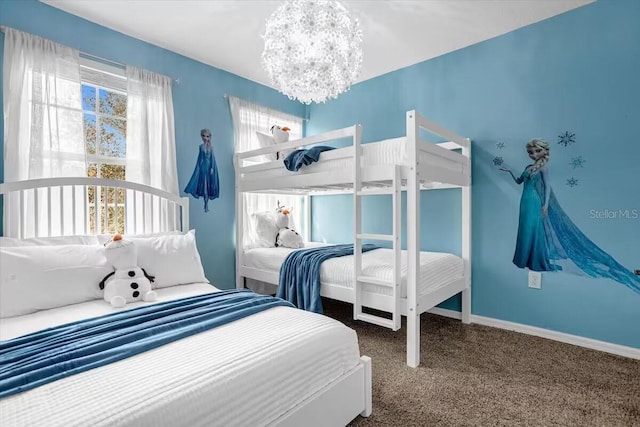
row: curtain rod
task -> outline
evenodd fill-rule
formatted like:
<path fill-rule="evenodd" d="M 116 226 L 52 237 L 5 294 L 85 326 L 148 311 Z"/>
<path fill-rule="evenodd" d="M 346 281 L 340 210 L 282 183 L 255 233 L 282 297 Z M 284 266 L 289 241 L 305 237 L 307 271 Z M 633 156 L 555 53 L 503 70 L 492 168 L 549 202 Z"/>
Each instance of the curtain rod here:
<path fill-rule="evenodd" d="M 95 55 L 84 52 L 80 52 L 80 56 L 90 59 L 94 59 L 95 60 L 106 63 L 109 65 L 113 65 L 119 68 L 125 69 L 127 65 L 116 61 Z M 167 76 L 168 77 L 176 84 L 180 84 L 180 79 L 175 77 Z"/>
<path fill-rule="evenodd" d="M 116 61 L 95 55 L 80 51 L 80 56 L 90 59 L 94 59 L 124 69 L 126 68 L 126 64 L 121 63 Z M 180 79 L 174 77 L 168 76 L 175 84 L 180 84 Z M 0 32 L 5 33 L 7 28 L 13 28 L 8 26 L 0 25 Z M 40 36 L 35 35 L 39 38 Z M 21 30 L 16 30 L 19 31 Z M 26 33 L 29 34 L 31 33 Z"/>
<path fill-rule="evenodd" d="M 303 120 L 304 121 L 309 121 L 309 119 L 304 117 L 300 117 L 290 113 L 282 112 L 282 113 L 295 117 L 297 117 Z M 226 92 L 223 96 L 224 99 L 228 99 L 230 96 L 234 96 L 232 95 L 228 95 Z M 241 99 L 243 98 L 236 97 L 236 98 Z M 246 101 L 256 103 L 253 101 Z M 272 108 L 270 107 L 265 107 L 268 108 Z"/>

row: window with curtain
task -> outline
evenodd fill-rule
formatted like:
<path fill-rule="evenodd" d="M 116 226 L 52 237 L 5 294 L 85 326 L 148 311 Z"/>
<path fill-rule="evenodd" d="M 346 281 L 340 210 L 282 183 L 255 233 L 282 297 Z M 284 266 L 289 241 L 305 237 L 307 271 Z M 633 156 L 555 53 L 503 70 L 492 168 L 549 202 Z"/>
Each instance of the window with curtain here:
<path fill-rule="evenodd" d="M 290 128 L 290 140 L 300 139 L 303 135 L 303 119 L 298 117 L 245 100 L 234 97 L 229 97 L 229 101 L 233 120 L 235 147 L 236 153 L 260 148 L 257 132 L 268 134 L 272 125 L 286 126 Z M 259 239 L 255 232 L 256 226 L 252 218 L 251 213 L 264 212 L 277 209 L 278 203 L 291 209 L 294 228 L 300 232 L 303 224 L 303 197 L 295 195 L 275 194 L 244 193 L 245 212 L 243 212 L 245 225 L 243 247 L 246 249 L 254 247 Z"/>
<path fill-rule="evenodd" d="M 134 67 L 115 67 L 81 57 L 80 51 L 43 38 L 2 26 L 5 35 L 3 65 L 5 129 L 4 151 L 5 181 L 10 182 L 39 178 L 85 176 L 110 179 L 124 179 L 178 194 L 171 78 Z M 39 205 L 39 212 L 35 215 L 29 205 L 34 205 L 35 194 L 32 190 L 20 212 L 20 205 L 11 194 L 4 205 L 4 235 L 26 237 L 67 234 L 75 228 L 83 230 L 85 220 L 82 206 L 66 206 L 72 200 L 65 201 L 64 211 L 76 210 L 77 227 L 70 223 L 72 216 L 57 218 L 61 198 L 56 194 Z M 146 232 L 161 221 L 173 224 L 175 212 L 166 205 L 147 210 L 154 217 L 136 221 L 132 218 L 125 218 L 125 193 L 96 187 L 88 190 L 89 210 L 89 233 L 117 233 L 128 232 Z M 133 229 L 131 224 L 145 224 L 145 229 Z M 20 234 L 20 222 L 24 224 L 24 235 Z M 48 210 L 52 212 L 51 222 L 46 217 Z"/>
<path fill-rule="evenodd" d="M 80 64 L 81 89 L 83 120 L 83 129 L 87 167 L 87 176 L 110 179 L 125 180 L 126 169 L 127 97 L 127 81 L 124 70 L 81 57 Z M 96 188 L 90 187 L 88 191 L 89 212 L 89 225 L 91 233 L 124 233 L 125 221 L 125 193 L 121 190 Z M 108 217 L 107 225 L 98 219 Z"/>

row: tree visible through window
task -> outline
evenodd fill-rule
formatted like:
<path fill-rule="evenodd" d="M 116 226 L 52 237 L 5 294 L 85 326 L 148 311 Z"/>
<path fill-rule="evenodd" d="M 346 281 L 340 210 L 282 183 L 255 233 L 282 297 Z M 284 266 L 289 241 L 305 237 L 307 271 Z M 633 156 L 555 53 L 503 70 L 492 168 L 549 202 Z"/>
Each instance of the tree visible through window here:
<path fill-rule="evenodd" d="M 87 176 L 106 179 L 125 180 L 126 155 L 127 103 L 127 93 L 121 89 L 127 85 L 119 83 L 121 90 L 99 84 L 100 79 L 94 77 L 101 74 L 98 70 L 90 69 L 89 78 L 83 79 L 82 88 L 82 103 L 84 132 L 87 160 Z M 104 187 L 89 187 L 88 191 L 90 232 L 103 233 L 124 233 L 125 215 L 124 204 L 126 195 L 124 190 L 108 189 Z M 112 80 L 114 76 L 104 75 Z M 100 227 L 95 227 L 97 221 Z"/>

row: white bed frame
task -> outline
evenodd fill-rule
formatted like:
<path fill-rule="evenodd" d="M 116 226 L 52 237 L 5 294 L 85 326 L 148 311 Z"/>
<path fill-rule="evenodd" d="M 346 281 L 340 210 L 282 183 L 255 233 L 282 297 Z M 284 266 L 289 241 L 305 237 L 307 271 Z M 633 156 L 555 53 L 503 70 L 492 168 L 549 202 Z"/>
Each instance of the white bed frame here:
<path fill-rule="evenodd" d="M 470 323 L 471 301 L 471 142 L 412 111 L 406 113 L 406 135 L 397 143 L 406 143 L 408 163 L 379 165 L 368 167 L 361 162 L 361 129 L 359 125 L 332 131 L 298 140 L 236 154 L 234 160 L 236 175 L 236 205 L 237 231 L 236 242 L 243 242 L 244 192 L 269 193 L 288 193 L 310 195 L 344 191 L 353 192 L 354 210 L 354 289 L 349 289 L 322 282 L 321 296 L 352 303 L 354 308 L 354 318 L 397 330 L 401 328 L 401 316 L 407 316 L 407 365 L 417 367 L 420 362 L 420 315 L 458 293 L 462 293 L 462 322 Z M 463 278 L 451 280 L 448 284 L 422 296 L 418 296 L 417 287 L 420 268 L 420 200 L 421 190 L 461 187 L 462 207 L 462 257 L 464 264 Z M 352 168 L 343 167 L 317 172 L 285 173 L 278 176 L 266 175 L 270 170 L 285 169 L 281 161 L 244 165 L 244 160 L 278 151 L 333 141 L 342 138 L 350 138 L 353 144 L 346 149 L 326 152 L 333 158 L 350 159 Z M 393 209 L 393 234 L 387 235 L 361 233 L 362 196 L 391 193 Z M 362 275 L 362 240 L 392 241 L 394 253 L 394 279 L 392 283 Z M 407 297 L 402 299 L 400 292 L 400 271 L 401 191 L 407 191 L 407 254 L 408 258 Z M 278 273 L 249 267 L 244 260 L 244 251 L 239 249 L 236 253 L 236 287 L 245 287 L 245 278 L 278 285 Z M 365 283 L 387 286 L 393 289 L 392 297 L 362 290 Z M 420 128 L 449 142 L 434 143 L 420 139 Z M 362 312 L 363 306 L 391 313 L 391 319 Z M 310 204 L 308 199 L 306 205 L 307 225 L 310 219 L 309 208 Z"/>
<path fill-rule="evenodd" d="M 100 200 L 100 192 L 125 192 L 128 197 L 122 197 L 119 206 L 124 207 L 124 211 L 133 213 L 132 218 L 140 217 L 149 219 L 161 217 L 161 212 L 155 209 L 159 206 L 166 203 L 169 209 L 173 209 L 172 221 L 153 221 L 153 227 L 133 221 L 124 225 L 125 233 L 134 234 L 154 232 L 185 231 L 189 230 L 189 197 L 183 197 L 144 185 L 125 181 L 83 177 L 67 177 L 63 178 L 34 179 L 17 182 L 0 183 L 0 197 L 6 210 L 8 203 L 19 203 L 21 213 L 30 208 L 34 212 L 45 209 L 47 213 L 48 227 L 40 226 L 36 214 L 34 228 L 39 233 L 37 237 L 50 237 L 52 209 L 57 209 L 56 216 L 61 218 L 65 215 L 76 215 L 79 210 L 85 217 L 78 221 L 73 221 L 75 227 L 66 231 L 61 220 L 60 227 L 64 235 L 80 235 L 99 234 L 100 228 L 109 232 L 108 225 L 117 225 L 117 218 L 109 218 L 109 207 L 114 208 L 114 203 L 108 203 L 108 198 L 103 199 L 104 211 L 108 215 L 102 215 L 102 209 L 94 209 L 95 223 L 105 225 L 90 231 L 88 188 L 92 188 L 96 196 L 96 200 Z M 361 355 L 358 365 L 302 403 L 281 416 L 275 424 L 279 426 L 344 426 L 359 415 L 367 417 L 372 413 L 372 387 L 371 358 Z M 21 215 L 18 235 L 5 237 L 25 238 L 24 232 L 27 227 L 25 218 Z M 2 230 L 6 230 L 6 216 L 4 216 L 5 223 Z M 59 203 L 51 202 L 58 199 Z"/>
<path fill-rule="evenodd" d="M 17 238 L 38 237 L 53 237 L 52 217 L 61 223 L 55 225 L 56 234 L 63 235 L 115 234 L 122 224 L 125 234 L 138 234 L 173 231 L 187 231 L 189 227 L 189 199 L 148 186 L 126 181 L 84 177 L 57 177 L 0 183 L 0 195 L 3 195 L 4 210 L 3 221 L 3 232 L 9 230 L 9 216 L 6 214 L 10 203 L 16 203 L 21 213 L 18 226 L 10 228 L 18 230 L 16 235 L 8 236 Z M 132 220 L 119 224 L 120 219 L 116 212 L 116 208 L 124 208 L 124 218 L 130 217 Z M 163 212 L 159 207 L 166 204 L 168 211 L 172 213 L 170 221 L 163 221 Z M 91 208 L 96 203 L 90 203 L 88 193 L 92 189 L 96 201 L 101 200 L 91 214 Z M 72 225 L 68 227 L 63 218 L 73 216 Z M 33 215 L 44 210 L 47 224 L 42 224 L 42 215 Z M 98 226 L 92 230 L 90 226 L 91 220 Z M 33 224 L 27 224 L 29 215 L 33 218 Z M 26 229 L 31 229 L 33 235 L 27 235 Z"/>

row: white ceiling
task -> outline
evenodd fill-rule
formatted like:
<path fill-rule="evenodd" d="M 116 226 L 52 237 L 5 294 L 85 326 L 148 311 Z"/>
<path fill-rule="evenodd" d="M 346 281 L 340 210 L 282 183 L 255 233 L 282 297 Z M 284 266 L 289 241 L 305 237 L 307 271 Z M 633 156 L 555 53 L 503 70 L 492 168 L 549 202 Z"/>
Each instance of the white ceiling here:
<path fill-rule="evenodd" d="M 265 30 L 265 20 L 280 4 L 282 0 L 174 0 L 41 0 L 42 2 L 101 25 L 265 85 L 272 86 L 260 63 L 263 44 L 261 36 Z M 491 38 L 592 2 L 593 0 L 410 0 L 401 1 L 380 0 L 345 0 L 341 2 L 360 20 L 364 36 L 364 61 L 359 81 L 366 80 Z"/>

